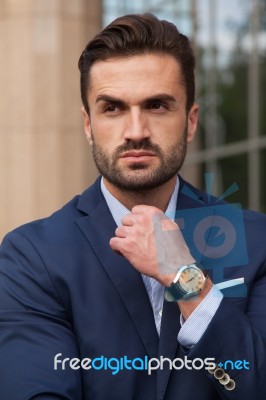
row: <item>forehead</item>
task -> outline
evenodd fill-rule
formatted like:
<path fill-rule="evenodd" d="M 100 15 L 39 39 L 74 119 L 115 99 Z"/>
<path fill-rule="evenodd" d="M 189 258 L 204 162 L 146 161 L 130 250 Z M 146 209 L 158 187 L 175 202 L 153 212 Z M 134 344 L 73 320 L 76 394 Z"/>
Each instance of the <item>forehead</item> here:
<path fill-rule="evenodd" d="M 160 92 L 172 94 L 178 90 L 184 92 L 184 88 L 182 82 L 182 77 L 180 65 L 172 56 L 161 54 L 144 54 L 132 56 L 125 58 L 113 58 L 102 61 L 98 61 L 93 64 L 90 73 L 90 80 L 89 97 L 101 94 L 105 94 L 128 95 L 134 93 L 152 94 L 154 92 Z"/>

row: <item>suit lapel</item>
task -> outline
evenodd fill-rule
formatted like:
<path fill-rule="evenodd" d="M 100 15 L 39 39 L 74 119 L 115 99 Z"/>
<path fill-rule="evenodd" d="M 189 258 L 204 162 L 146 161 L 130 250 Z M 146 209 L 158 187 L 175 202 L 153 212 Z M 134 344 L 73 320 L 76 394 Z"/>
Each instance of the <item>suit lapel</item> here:
<path fill-rule="evenodd" d="M 92 187 L 81 196 L 77 207 L 88 215 L 78 219 L 75 221 L 87 239 L 98 258 L 100 263 L 107 273 L 110 280 L 117 290 L 127 310 L 149 356 L 156 357 L 158 349 L 158 335 L 156 329 L 151 305 L 141 276 L 124 257 L 116 254 L 109 246 L 109 241 L 114 235 L 116 224 L 112 217 L 105 201 L 101 193 L 98 180 Z"/>

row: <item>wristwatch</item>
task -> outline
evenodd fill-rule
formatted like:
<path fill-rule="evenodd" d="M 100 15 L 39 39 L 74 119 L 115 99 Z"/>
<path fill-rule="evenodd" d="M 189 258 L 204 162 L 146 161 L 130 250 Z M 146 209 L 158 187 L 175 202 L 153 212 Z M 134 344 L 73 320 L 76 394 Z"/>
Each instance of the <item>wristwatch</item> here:
<path fill-rule="evenodd" d="M 165 288 L 164 297 L 166 301 L 171 302 L 190 299 L 200 293 L 204 287 L 206 283 L 207 277 L 206 273 L 203 271 L 201 266 L 197 263 L 193 263 L 193 264 L 182 266 L 179 268 L 177 273 L 171 285 Z"/>

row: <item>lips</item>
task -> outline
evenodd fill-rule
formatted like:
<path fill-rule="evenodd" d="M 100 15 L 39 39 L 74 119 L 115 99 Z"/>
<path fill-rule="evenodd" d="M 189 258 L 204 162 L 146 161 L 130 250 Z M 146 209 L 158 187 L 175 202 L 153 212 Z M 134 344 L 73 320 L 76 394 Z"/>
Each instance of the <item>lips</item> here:
<path fill-rule="evenodd" d="M 147 151 L 130 151 L 122 154 L 121 158 L 136 158 L 147 157 L 151 157 L 155 156 L 155 154 L 151 152 Z"/>

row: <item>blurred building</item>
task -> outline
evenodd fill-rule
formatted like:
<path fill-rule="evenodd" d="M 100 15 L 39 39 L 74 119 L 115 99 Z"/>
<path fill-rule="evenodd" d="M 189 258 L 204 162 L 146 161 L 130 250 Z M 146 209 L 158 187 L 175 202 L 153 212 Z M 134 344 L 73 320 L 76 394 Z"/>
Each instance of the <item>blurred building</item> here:
<path fill-rule="evenodd" d="M 22 223 L 48 215 L 60 207 L 77 193 L 81 192 L 97 175 L 90 154 L 90 150 L 83 133 L 79 87 L 78 59 L 88 40 L 102 27 L 102 14 L 101 1 L 95 0 L 0 0 L 0 180 L 0 238 L 9 230 Z"/>
<path fill-rule="evenodd" d="M 266 0 L 260 0 L 191 0 L 138 0 L 132 1 L 104 0 L 104 26 L 119 15 L 130 13 L 151 12 L 160 18 L 167 19 L 175 23 L 180 31 L 188 35 L 192 40 L 197 56 L 198 64 L 196 73 L 197 79 L 197 99 L 201 108 L 200 125 L 197 139 L 191 148 L 182 172 L 183 176 L 204 189 L 205 185 L 204 173 L 213 174 L 213 194 L 226 196 L 230 202 L 240 202 L 242 206 L 266 212 L 266 190 L 265 186 L 266 154 L 266 118 L 265 114 L 266 96 Z M 209 185 L 211 180 L 209 175 Z"/>
<path fill-rule="evenodd" d="M 244 206 L 266 212 L 266 189 L 264 184 L 266 165 L 266 118 L 265 114 L 266 72 L 266 0 L 230 0 L 230 6 L 223 0 L 6 0 L 0 0 L 0 156 L 0 238 L 9 230 L 22 223 L 48 215 L 92 182 L 97 175 L 83 131 L 80 109 L 78 58 L 85 45 L 94 34 L 116 17 L 127 13 L 151 12 L 160 17 L 174 22 L 180 30 L 191 38 L 197 55 L 197 99 L 201 108 L 200 124 L 197 139 L 191 148 L 182 175 L 193 183 L 204 188 L 204 173 L 213 174 L 213 193 L 220 195 L 225 192 L 230 202 L 239 202 Z M 234 194 L 237 183 L 239 189 Z"/>

